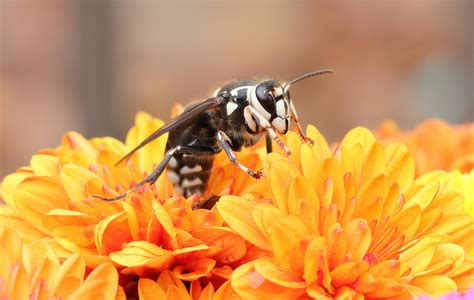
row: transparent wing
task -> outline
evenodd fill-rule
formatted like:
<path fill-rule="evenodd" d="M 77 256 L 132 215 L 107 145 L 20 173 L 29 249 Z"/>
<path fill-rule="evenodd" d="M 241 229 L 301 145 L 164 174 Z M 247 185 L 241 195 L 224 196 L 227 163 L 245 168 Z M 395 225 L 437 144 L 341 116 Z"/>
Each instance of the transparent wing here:
<path fill-rule="evenodd" d="M 195 105 L 195 106 L 172 119 L 158 129 L 148 137 L 126 155 L 117 162 L 116 165 L 128 160 L 135 152 L 157 138 L 171 130 L 181 128 L 187 126 L 195 120 L 198 116 L 207 111 L 215 109 L 218 105 L 222 103 L 223 98 L 219 96 L 217 97 L 210 98 L 200 103 Z"/>

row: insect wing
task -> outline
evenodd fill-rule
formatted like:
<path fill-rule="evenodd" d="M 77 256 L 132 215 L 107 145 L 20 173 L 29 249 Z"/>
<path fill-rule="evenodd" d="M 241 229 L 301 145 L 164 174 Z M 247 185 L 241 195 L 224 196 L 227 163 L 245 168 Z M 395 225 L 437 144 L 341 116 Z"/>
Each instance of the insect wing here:
<path fill-rule="evenodd" d="M 214 97 L 203 101 L 190 109 L 185 111 L 181 114 L 172 119 L 158 129 L 136 147 L 132 150 L 115 164 L 118 165 L 124 161 L 126 161 L 138 150 L 157 138 L 173 129 L 181 128 L 188 125 L 194 121 L 199 115 L 205 112 L 213 109 L 223 102 L 223 97 Z"/>

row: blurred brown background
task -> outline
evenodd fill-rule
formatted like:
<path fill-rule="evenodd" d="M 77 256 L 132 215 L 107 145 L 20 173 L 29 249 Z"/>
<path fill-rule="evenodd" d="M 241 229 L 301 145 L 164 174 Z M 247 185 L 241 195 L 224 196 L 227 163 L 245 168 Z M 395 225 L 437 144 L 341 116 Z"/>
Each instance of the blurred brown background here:
<path fill-rule="evenodd" d="M 161 1 L 100 1 L 0 0 L 0 177 L 27 163 L 36 149 L 56 146 L 65 132 L 75 129 L 88 137 L 109 135 L 123 139 L 137 110 L 144 110 L 167 120 L 172 103 L 201 99 L 226 81 L 245 77 L 290 79 L 304 72 L 329 67 L 336 70 L 338 74 L 306 81 L 294 87 L 292 94 L 304 123 L 313 123 L 333 141 L 340 138 L 349 128 L 359 125 L 375 128 L 384 118 L 392 118 L 403 128 L 411 128 L 427 117 L 440 117 L 454 123 L 473 121 L 473 0 L 303 1 L 245 1 L 240 2 L 196 1 L 165 2 Z"/>

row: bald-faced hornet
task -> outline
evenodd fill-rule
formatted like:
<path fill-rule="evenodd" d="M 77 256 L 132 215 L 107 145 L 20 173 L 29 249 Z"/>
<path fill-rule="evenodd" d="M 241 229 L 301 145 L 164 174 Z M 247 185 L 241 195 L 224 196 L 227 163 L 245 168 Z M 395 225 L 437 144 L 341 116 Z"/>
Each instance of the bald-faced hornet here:
<path fill-rule="evenodd" d="M 116 164 L 129 159 L 137 150 L 169 131 L 169 135 L 164 158 L 151 174 L 128 191 L 116 197 L 110 198 L 95 196 L 106 201 L 116 201 L 133 192 L 145 184 L 153 184 L 167 167 L 169 180 L 173 183 L 176 192 L 186 197 L 196 194 L 201 194 L 206 188 L 215 155 L 223 150 L 231 162 L 254 178 L 259 179 L 262 175 L 261 171 L 256 172 L 241 164 L 237 159 L 234 152 L 253 145 L 264 135 L 266 135 L 267 151 L 271 152 L 272 139 L 287 155 L 291 154 L 289 149 L 278 135 L 288 133 L 291 121 L 295 122 L 298 135 L 306 142 L 313 143 L 304 133 L 300 125 L 297 113 L 289 94 L 289 90 L 292 85 L 307 78 L 317 75 L 335 73 L 330 69 L 324 69 L 302 75 L 288 82 L 282 82 L 275 80 L 258 81 L 254 80 L 237 80 L 229 83 L 216 91 L 213 97 L 198 103 L 191 104 L 179 115 L 171 120 L 148 137 Z"/>

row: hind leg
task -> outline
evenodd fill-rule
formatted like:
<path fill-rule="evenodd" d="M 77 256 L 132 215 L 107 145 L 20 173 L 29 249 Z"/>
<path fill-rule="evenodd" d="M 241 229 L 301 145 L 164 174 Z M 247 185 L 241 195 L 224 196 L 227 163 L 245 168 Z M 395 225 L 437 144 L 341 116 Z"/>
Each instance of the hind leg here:
<path fill-rule="evenodd" d="M 132 188 L 124 193 L 118 196 L 110 198 L 105 197 L 98 195 L 93 195 L 93 197 L 109 202 L 113 202 L 121 199 L 132 193 L 141 187 L 146 184 L 152 184 L 156 182 L 156 181 L 166 168 L 174 154 L 181 153 L 187 154 L 202 155 L 211 155 L 216 153 L 216 149 L 209 147 L 201 147 L 181 146 L 177 146 L 170 149 L 165 153 L 165 157 L 150 175 L 137 184 Z"/>

